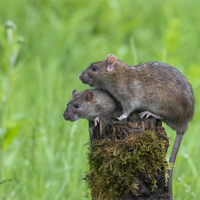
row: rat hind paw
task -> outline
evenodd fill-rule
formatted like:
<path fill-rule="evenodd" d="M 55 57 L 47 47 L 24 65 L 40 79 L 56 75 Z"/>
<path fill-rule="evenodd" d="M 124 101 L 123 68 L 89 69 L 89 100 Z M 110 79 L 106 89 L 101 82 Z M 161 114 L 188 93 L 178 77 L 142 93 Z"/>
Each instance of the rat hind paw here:
<path fill-rule="evenodd" d="M 150 116 L 154 117 L 158 119 L 163 119 L 161 116 L 157 115 L 154 114 L 148 111 L 146 111 L 139 113 L 140 117 L 140 118 L 144 118 L 146 115 L 146 119 Z"/>

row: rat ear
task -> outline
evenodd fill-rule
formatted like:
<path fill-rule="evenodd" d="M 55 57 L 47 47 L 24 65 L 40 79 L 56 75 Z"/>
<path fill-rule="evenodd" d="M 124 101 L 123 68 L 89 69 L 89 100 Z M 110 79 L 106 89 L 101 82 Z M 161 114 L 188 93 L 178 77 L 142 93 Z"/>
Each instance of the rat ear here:
<path fill-rule="evenodd" d="M 78 94 L 78 90 L 76 89 L 75 88 L 72 92 L 72 94 L 73 96 L 77 94 Z"/>
<path fill-rule="evenodd" d="M 110 54 L 107 56 L 107 61 L 110 57 L 114 56 L 114 54 Z"/>
<path fill-rule="evenodd" d="M 114 65 L 117 61 L 117 57 L 115 55 L 111 54 L 110 53 L 107 57 L 107 71 L 113 71 L 114 69 Z"/>
<path fill-rule="evenodd" d="M 93 100 L 94 94 L 93 92 L 88 92 L 85 97 L 85 100 L 88 102 Z"/>

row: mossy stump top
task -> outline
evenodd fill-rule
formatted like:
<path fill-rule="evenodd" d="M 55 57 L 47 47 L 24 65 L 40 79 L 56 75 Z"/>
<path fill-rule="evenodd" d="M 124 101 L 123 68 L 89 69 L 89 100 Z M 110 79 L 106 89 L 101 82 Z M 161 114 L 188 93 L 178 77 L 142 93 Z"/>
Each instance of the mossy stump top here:
<path fill-rule="evenodd" d="M 151 117 L 147 119 L 141 119 L 137 114 L 133 114 L 123 121 L 118 121 L 105 118 L 100 118 L 99 124 L 94 128 L 92 132 L 90 130 L 90 143 L 88 143 L 88 150 L 89 172 L 86 174 L 85 179 L 93 200 L 111 199 L 124 200 L 148 200 L 152 199 L 161 200 L 171 199 L 168 193 L 168 188 L 166 185 L 167 171 L 170 167 L 170 165 L 166 160 L 165 156 L 169 143 L 165 130 L 162 126 L 162 122 L 161 121 Z"/>

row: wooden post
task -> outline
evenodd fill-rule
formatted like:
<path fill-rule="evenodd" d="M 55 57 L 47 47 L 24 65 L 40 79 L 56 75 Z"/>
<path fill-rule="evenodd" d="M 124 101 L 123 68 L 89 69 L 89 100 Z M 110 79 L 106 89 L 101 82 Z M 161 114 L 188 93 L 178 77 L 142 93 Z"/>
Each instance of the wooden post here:
<path fill-rule="evenodd" d="M 165 130 L 162 126 L 162 122 L 154 118 L 145 119 L 141 119 L 137 114 L 132 114 L 128 119 L 121 121 L 111 120 L 104 118 L 100 118 L 99 124 L 94 128 L 92 132 L 90 130 L 90 145 L 94 142 L 102 141 L 106 138 L 108 138 L 115 141 L 119 140 L 123 141 L 124 140 L 131 135 L 136 136 L 139 134 L 143 134 L 147 131 L 153 131 L 157 134 L 158 139 L 164 143 L 164 147 L 167 151 L 169 144 Z M 137 177 L 138 179 L 138 189 L 133 192 L 126 193 L 121 192 L 115 199 L 120 200 L 149 200 L 153 199 L 158 200 L 168 200 L 170 199 L 168 186 L 167 186 L 165 178 L 165 174 L 163 171 L 159 171 L 153 175 L 155 187 L 153 187 L 152 178 L 141 172 Z M 91 191 L 92 198 L 93 200 L 100 199 L 105 199 L 101 198 L 101 194 L 99 194 L 98 198 L 95 196 L 93 196 L 93 191 Z M 87 181 L 87 174 L 86 176 L 86 183 Z M 91 167 L 89 161 L 89 167 Z M 92 188 L 88 187 L 92 190 Z M 159 147 L 158 150 L 159 152 Z"/>

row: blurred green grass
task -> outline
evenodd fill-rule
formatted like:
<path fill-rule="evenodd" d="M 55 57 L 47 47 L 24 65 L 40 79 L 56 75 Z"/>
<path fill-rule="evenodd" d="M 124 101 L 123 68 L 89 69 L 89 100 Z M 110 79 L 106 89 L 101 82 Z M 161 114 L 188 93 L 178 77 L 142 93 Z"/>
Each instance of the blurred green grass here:
<path fill-rule="evenodd" d="M 198 134 L 200 127 L 200 68 L 199 64 L 200 36 L 199 14 L 200 6 L 200 1 L 118 1 L 108 1 L 0 1 L 0 98 L 4 98 L 6 91 L 6 79 L 8 71 L 8 58 L 13 53 L 8 44 L 6 32 L 4 28 L 5 21 L 11 20 L 18 26 L 14 33 L 14 37 L 23 36 L 26 40 L 21 46 L 14 68 L 10 77 L 11 87 L 7 102 L 7 114 L 3 116 L 4 103 L 0 102 L 0 136 L 3 147 L 1 166 L 1 181 L 12 179 L 0 185 L 0 199 L 31 199 L 35 200 L 46 199 L 85 199 L 84 197 L 86 187 L 83 178 L 84 172 L 88 170 L 86 155 L 87 148 L 83 146 L 89 139 L 87 120 L 80 120 L 73 123 L 64 121 L 62 115 L 67 103 L 71 98 L 71 91 L 76 88 L 80 91 L 89 88 L 78 79 L 79 74 L 92 62 L 105 59 L 108 54 L 113 53 L 121 60 L 131 65 L 141 62 L 156 61 L 166 62 L 180 70 L 192 84 L 195 96 L 195 115 L 183 139 L 174 170 L 173 189 L 174 199 L 178 200 L 189 199 L 200 199 L 200 162 L 199 158 L 200 146 L 200 140 L 198 140 Z M 170 128 L 166 127 L 167 133 L 171 138 L 168 156 L 171 151 L 175 134 Z M 6 125 L 7 135 L 3 138 L 2 125 Z"/>

